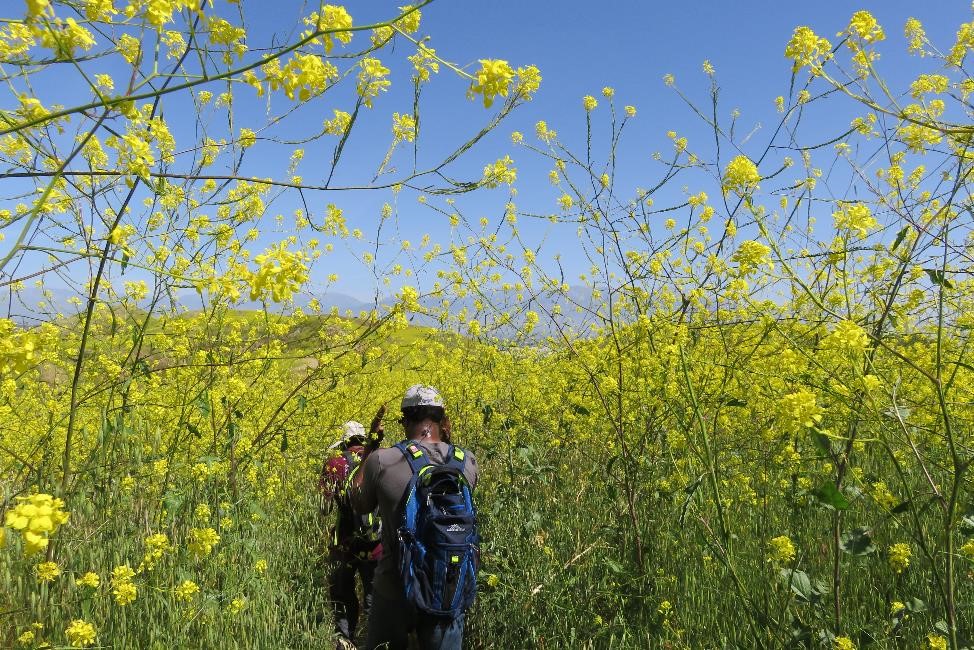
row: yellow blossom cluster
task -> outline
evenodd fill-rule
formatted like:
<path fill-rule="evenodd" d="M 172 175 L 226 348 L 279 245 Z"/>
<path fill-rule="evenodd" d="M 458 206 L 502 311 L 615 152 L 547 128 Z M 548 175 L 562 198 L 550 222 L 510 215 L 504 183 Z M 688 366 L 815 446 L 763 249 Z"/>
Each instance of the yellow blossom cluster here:
<path fill-rule="evenodd" d="M 494 59 L 480 59 L 481 68 L 474 74 L 474 79 L 468 91 L 468 95 L 472 98 L 477 95 L 482 96 L 484 107 L 489 108 L 497 96 L 506 97 L 515 75 L 515 71 L 506 60 Z"/>
<path fill-rule="evenodd" d="M 815 70 L 824 58 L 830 55 L 831 45 L 827 39 L 820 37 L 810 28 L 806 26 L 801 26 L 795 29 L 791 39 L 785 49 L 785 56 L 793 61 L 793 70 L 798 71 L 801 67 L 810 66 Z"/>
<path fill-rule="evenodd" d="M 877 220 L 873 217 L 869 206 L 862 203 L 848 203 L 846 204 L 840 204 L 840 209 L 833 214 L 834 223 L 837 230 L 845 230 L 858 237 L 864 237 L 873 229 L 878 225 Z"/>
<path fill-rule="evenodd" d="M 860 353 L 864 351 L 869 344 L 869 336 L 867 332 L 855 322 L 850 320 L 843 320 L 837 324 L 835 328 L 825 341 L 826 345 L 843 351 L 849 353 Z"/>
<path fill-rule="evenodd" d="M 724 171 L 722 187 L 725 192 L 734 192 L 741 196 L 747 195 L 756 190 L 761 179 L 757 166 L 751 159 L 744 155 L 738 155 L 729 162 Z"/>
<path fill-rule="evenodd" d="M 909 544 L 900 542 L 891 545 L 888 550 L 888 557 L 889 563 L 894 572 L 898 574 L 907 569 L 910 564 L 910 560 L 912 556 L 912 550 Z"/>
<path fill-rule="evenodd" d="M 351 123 L 351 115 L 347 112 L 335 109 L 333 118 L 329 120 L 325 120 L 324 124 L 325 132 L 331 135 L 343 136 L 348 129 Z"/>
<path fill-rule="evenodd" d="M 288 301 L 308 278 L 307 255 L 302 251 L 289 251 L 286 243 L 282 243 L 253 258 L 258 268 L 245 280 L 250 287 L 250 300 L 271 300 L 275 302 Z"/>
<path fill-rule="evenodd" d="M 947 638 L 941 635 L 932 633 L 927 635 L 927 646 L 928 650 L 948 650 L 949 644 Z"/>
<path fill-rule="evenodd" d="M 81 619 L 74 619 L 65 630 L 65 636 L 70 647 L 75 648 L 82 648 L 87 647 L 95 643 L 97 635 L 95 627 L 91 624 Z"/>
<path fill-rule="evenodd" d="M 76 579 L 76 584 L 85 587 L 92 589 L 97 589 L 100 584 L 100 576 L 94 572 L 88 572 Z"/>
<path fill-rule="evenodd" d="M 118 566 L 112 571 L 111 578 L 111 591 L 115 601 L 120 606 L 125 606 L 130 604 L 136 600 L 138 593 L 137 586 L 133 583 L 132 579 L 137 573 L 126 564 Z"/>
<path fill-rule="evenodd" d="M 513 165 L 513 160 L 507 155 L 484 168 L 483 178 L 481 182 L 484 187 L 495 188 L 502 184 L 512 185 L 517 180 L 517 169 Z"/>
<path fill-rule="evenodd" d="M 275 91 L 281 89 L 289 99 L 297 99 L 303 102 L 322 94 L 327 90 L 330 84 L 339 78 L 339 71 L 333 63 L 317 55 L 297 53 L 282 68 L 276 59 L 262 67 L 267 82 L 271 89 Z"/>
<path fill-rule="evenodd" d="M 10 319 L 0 318 L 0 376 L 9 373 L 22 373 L 32 366 L 35 360 L 36 348 L 36 337 L 26 331 L 20 331 Z"/>
<path fill-rule="evenodd" d="M 870 12 L 863 10 L 855 12 L 851 18 L 847 30 L 849 34 L 868 43 L 874 43 L 885 39 L 885 33 L 874 16 Z"/>
<path fill-rule="evenodd" d="M 416 122 L 414 116 L 407 114 L 394 113 L 392 130 L 395 143 L 396 142 L 404 141 L 409 142 L 414 142 L 416 135 Z"/>
<path fill-rule="evenodd" d="M 787 429 L 796 430 L 801 428 L 814 426 L 821 421 L 824 411 L 817 403 L 817 399 L 815 394 L 805 389 L 801 389 L 795 392 L 784 395 L 780 401 L 780 415 L 783 423 Z"/>
<path fill-rule="evenodd" d="M 845 636 L 837 636 L 834 641 L 834 650 L 856 650 L 856 646 L 854 642 L 849 637 Z"/>
<path fill-rule="evenodd" d="M 353 26 L 353 20 L 351 16 L 343 6 L 331 5 L 323 5 L 320 12 L 313 12 L 304 20 L 305 24 L 311 27 L 315 33 L 321 35 L 314 41 L 323 43 L 326 54 L 330 54 L 333 49 L 336 40 L 344 44 L 350 44 L 353 32 L 347 30 Z"/>
<path fill-rule="evenodd" d="M 185 580 L 173 589 L 177 601 L 184 602 L 188 602 L 193 600 L 200 590 L 198 585 L 193 580 Z"/>
<path fill-rule="evenodd" d="M 771 249 L 759 241 L 749 240 L 741 243 L 731 258 L 738 266 L 740 275 L 745 276 L 752 275 L 760 266 L 766 266 L 771 270 L 774 266 L 770 258 Z"/>
<path fill-rule="evenodd" d="M 788 536 L 782 535 L 770 539 L 768 543 L 768 551 L 767 555 L 768 561 L 777 564 L 788 564 L 794 560 L 796 556 L 796 551 L 793 543 Z"/>
<path fill-rule="evenodd" d="M 24 497 L 16 497 L 17 504 L 6 513 L 4 525 L 18 532 L 23 538 L 25 555 L 31 555 L 47 548 L 50 536 L 54 534 L 60 526 L 67 522 L 69 514 L 64 508 L 64 501 L 47 494 L 40 493 Z"/>
<path fill-rule="evenodd" d="M 62 572 L 60 567 L 56 562 L 50 561 L 40 563 L 35 566 L 35 572 L 38 582 L 45 583 L 54 581 Z"/>
<path fill-rule="evenodd" d="M 194 528 L 190 529 L 187 547 L 192 554 L 200 558 L 208 556 L 212 551 L 214 546 L 220 542 L 220 535 L 212 528 L 207 528 Z"/>
<path fill-rule="evenodd" d="M 145 551 L 143 559 L 138 568 L 137 572 L 147 571 L 151 571 L 167 552 L 171 551 L 172 547 L 167 536 L 161 532 L 145 537 Z"/>
<path fill-rule="evenodd" d="M 360 63 L 360 71 L 357 78 L 357 93 L 362 98 L 364 105 L 370 108 L 373 106 L 373 101 L 380 93 L 388 90 L 392 83 L 388 78 L 390 71 L 378 58 L 366 57 Z"/>

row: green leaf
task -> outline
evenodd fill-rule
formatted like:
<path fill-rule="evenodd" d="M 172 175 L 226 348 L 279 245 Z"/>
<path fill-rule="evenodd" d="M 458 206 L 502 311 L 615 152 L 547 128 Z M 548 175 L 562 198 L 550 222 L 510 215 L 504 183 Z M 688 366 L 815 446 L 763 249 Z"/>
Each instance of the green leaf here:
<path fill-rule="evenodd" d="M 921 613 L 927 611 L 927 607 L 926 603 L 922 600 L 915 597 L 904 603 L 905 608 L 908 612 L 916 614 L 917 613 Z"/>
<path fill-rule="evenodd" d="M 302 395 L 297 395 L 297 403 L 299 411 L 304 411 L 307 405 L 307 398 Z"/>
<path fill-rule="evenodd" d="M 805 602 L 811 602 L 813 597 L 813 590 L 811 581 L 808 575 L 804 571 L 782 568 L 780 571 L 780 576 L 798 598 Z"/>
<path fill-rule="evenodd" d="M 687 496 L 682 505 L 679 520 L 681 526 L 684 524 L 685 518 L 694 495 L 697 490 L 703 481 L 704 475 L 701 475 L 692 483 L 683 489 Z"/>
<path fill-rule="evenodd" d="M 891 513 L 895 514 L 899 514 L 908 511 L 912 506 L 912 498 L 905 501 L 892 508 Z"/>
<path fill-rule="evenodd" d="M 694 493 L 701 484 L 704 478 L 704 475 L 700 475 L 699 477 L 690 484 L 686 486 L 683 490 L 686 494 L 691 495 Z"/>
<path fill-rule="evenodd" d="M 828 589 L 827 585 L 821 580 L 816 580 L 813 584 L 813 596 L 819 597 L 827 593 Z"/>
<path fill-rule="evenodd" d="M 608 567 L 613 573 L 620 574 L 624 573 L 624 569 L 622 565 L 609 557 L 604 558 L 605 563 Z"/>
<path fill-rule="evenodd" d="M 909 225 L 905 226 L 898 232 L 893 244 L 890 249 L 892 253 L 896 251 L 896 250 L 903 241 L 908 233 L 910 229 Z"/>
<path fill-rule="evenodd" d="M 974 514 L 969 514 L 962 517 L 960 524 L 960 530 L 963 534 L 968 535 L 974 535 Z"/>
<path fill-rule="evenodd" d="M 904 406 L 894 406 L 883 411 L 883 414 L 892 419 L 898 419 L 907 420 L 910 416 L 911 412 L 909 408 Z"/>
<path fill-rule="evenodd" d="M 809 639 L 810 641 L 812 634 L 812 628 L 797 618 L 793 618 L 790 627 L 790 633 L 793 640 L 800 643 L 804 646 Z"/>
<path fill-rule="evenodd" d="M 730 407 L 743 407 L 747 406 L 748 402 L 742 399 L 734 397 L 727 397 L 724 402 L 724 405 Z"/>
<path fill-rule="evenodd" d="M 162 498 L 162 503 L 170 518 L 174 517 L 181 507 L 185 500 L 185 498 L 183 494 L 179 492 L 167 492 Z"/>
<path fill-rule="evenodd" d="M 812 431 L 812 439 L 818 449 L 824 453 L 832 455 L 833 451 L 832 444 L 830 438 L 817 430 Z"/>
<path fill-rule="evenodd" d="M 932 283 L 938 286 L 941 286 L 946 289 L 953 289 L 954 287 L 950 280 L 946 278 L 944 270 L 940 269 L 924 269 Z"/>
<path fill-rule="evenodd" d="M 203 394 L 198 397 L 195 402 L 197 408 L 204 416 L 208 417 L 211 413 L 211 409 L 209 401 L 207 394 Z"/>
<path fill-rule="evenodd" d="M 590 414 L 590 412 L 585 406 L 578 404 L 571 404 L 570 407 L 573 413 L 579 415 L 586 416 Z"/>
<path fill-rule="evenodd" d="M 826 507 L 837 510 L 847 510 L 850 506 L 849 500 L 831 482 L 827 482 L 811 493 Z"/>
<path fill-rule="evenodd" d="M 859 527 L 842 535 L 840 539 L 840 546 L 843 551 L 854 556 L 864 556 L 876 552 L 877 548 L 873 545 L 870 533 L 870 529 L 863 527 Z"/>

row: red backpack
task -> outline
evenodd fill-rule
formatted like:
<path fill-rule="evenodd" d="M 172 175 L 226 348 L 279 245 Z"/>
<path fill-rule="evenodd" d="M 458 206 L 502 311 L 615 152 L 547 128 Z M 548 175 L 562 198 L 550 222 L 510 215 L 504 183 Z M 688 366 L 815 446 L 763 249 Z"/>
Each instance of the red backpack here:
<path fill-rule="evenodd" d="M 334 547 L 344 547 L 348 550 L 360 551 L 364 550 L 373 551 L 381 538 L 381 521 L 375 512 L 358 516 L 352 508 L 348 494 L 348 479 L 361 462 L 362 446 L 353 446 L 343 451 L 340 455 L 329 458 L 324 465 L 319 483 L 319 488 L 327 504 L 334 504 L 338 514 L 336 523 L 333 528 L 332 543 Z M 323 507 L 324 512 L 331 509 Z"/>

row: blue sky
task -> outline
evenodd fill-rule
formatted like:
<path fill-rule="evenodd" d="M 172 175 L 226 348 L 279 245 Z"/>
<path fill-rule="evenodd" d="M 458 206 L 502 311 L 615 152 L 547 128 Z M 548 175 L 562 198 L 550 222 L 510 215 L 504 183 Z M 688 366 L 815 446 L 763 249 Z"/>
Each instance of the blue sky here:
<path fill-rule="evenodd" d="M 650 158 L 651 152 L 671 150 L 665 131 L 674 129 L 694 143 L 712 136 L 661 78 L 665 73 L 675 74 L 679 88 L 704 105 L 708 104 L 709 82 L 700 68 L 705 58 L 715 66 L 721 91 L 721 110 L 726 114 L 736 107 L 741 111 L 739 134 L 761 125 L 751 144 L 763 145 L 779 117 L 774 108 L 774 97 L 787 94 L 792 71 L 782 52 L 795 26 L 808 25 L 829 39 L 846 26 L 853 11 L 869 8 L 885 28 L 887 37 L 878 66 L 894 88 L 905 88 L 919 70 L 929 70 L 930 61 L 907 55 L 902 25 L 911 15 L 922 20 L 932 41 L 949 48 L 959 24 L 972 18 L 968 3 L 874 2 L 870 3 L 716 2 L 530 2 L 453 0 L 436 2 L 424 11 L 423 32 L 432 36 L 432 45 L 450 60 L 476 67 L 477 57 L 505 58 L 515 65 L 536 64 L 545 78 L 536 99 L 518 110 L 494 140 L 473 150 L 469 159 L 472 174 L 502 152 L 511 152 L 519 168 L 519 206 L 551 206 L 558 193 L 546 183 L 547 165 L 509 145 L 507 135 L 516 128 L 530 135 L 536 120 L 545 119 L 568 142 L 581 147 L 586 129 L 580 98 L 586 94 L 598 95 L 604 85 L 615 87 L 618 105 L 633 103 L 640 110 L 620 151 L 620 183 L 644 187 L 659 175 L 659 165 Z M 449 140 L 478 118 L 478 108 L 458 98 L 455 82 L 438 85 L 423 107 L 426 123 L 435 122 L 437 139 Z M 838 117 L 828 109 L 807 115 L 804 133 L 811 140 L 819 134 L 826 139 L 845 127 L 854 112 Z M 573 248 L 574 228 L 523 224 L 525 238 L 546 236 L 551 251 Z M 498 191 L 469 198 L 471 216 L 478 217 L 477 206 L 492 219 L 497 217 L 506 192 Z M 358 278 L 348 272 L 336 288 L 355 294 Z M 415 220 L 425 224 L 430 214 L 414 208 Z M 604 105 L 592 117 L 605 125 Z M 409 229 L 408 205 L 400 214 Z M 358 20 L 359 5 L 348 6 Z M 438 141 L 422 143 L 434 150 Z"/>
<path fill-rule="evenodd" d="M 833 40 L 856 9 L 870 9 L 885 28 L 887 37 L 878 66 L 894 87 L 905 88 L 916 72 L 930 63 L 907 55 L 902 25 L 911 15 L 922 20 L 932 41 L 949 47 L 960 23 L 972 19 L 968 3 L 874 2 L 870 3 L 708 2 L 534 2 L 441 0 L 424 9 L 422 34 L 431 35 L 431 45 L 450 60 L 474 70 L 480 57 L 503 58 L 515 65 L 535 64 L 545 77 L 536 99 L 521 108 L 498 131 L 497 136 L 473 149 L 462 166 L 475 178 L 484 164 L 509 151 L 519 168 L 518 206 L 554 212 L 553 203 L 558 194 L 547 182 L 548 165 L 510 145 L 507 135 L 517 128 L 530 136 L 536 121 L 543 118 L 576 148 L 584 145 L 585 117 L 580 98 L 586 94 L 598 95 L 604 85 L 615 87 L 617 104 L 634 104 L 639 111 L 620 150 L 620 185 L 645 186 L 661 173 L 651 154 L 672 147 L 664 134 L 671 128 L 695 142 L 711 137 L 708 131 L 661 78 L 667 73 L 675 74 L 680 90 L 706 106 L 710 84 L 700 67 L 705 58 L 715 66 L 721 91 L 721 110 L 740 109 L 739 134 L 761 125 L 751 144 L 763 144 L 778 119 L 773 98 L 787 94 L 791 77 L 790 62 L 784 58 L 784 48 L 795 26 L 807 25 Z M 462 82 L 440 78 L 428 90 L 421 110 L 427 129 L 421 142 L 420 159 L 433 160 L 446 144 L 465 138 L 486 116 L 478 104 L 464 100 Z M 450 237 L 441 219 L 402 196 L 398 220 L 405 236 L 415 241 L 421 232 L 433 231 L 435 240 Z M 565 250 L 573 246 L 574 226 L 556 228 L 522 221 L 522 233 L 528 241 L 545 237 L 550 250 Z M 507 193 L 498 189 L 461 200 L 469 216 L 498 218 Z M 847 125 L 851 112 L 839 120 L 829 110 L 807 116 L 806 137 L 829 137 Z M 385 151 L 388 132 L 377 123 L 372 134 L 359 133 L 354 161 L 360 163 Z M 333 289 L 361 296 L 371 279 L 351 265 L 343 265 L 342 279 Z M 382 17 L 388 3 L 348 4 L 357 24 Z M 370 223 L 369 198 L 357 196 L 349 203 L 351 215 L 361 205 L 363 223 Z M 376 114 L 397 110 L 395 90 L 376 105 Z M 605 129 L 604 104 L 593 115 L 593 122 Z"/>
<path fill-rule="evenodd" d="M 907 56 L 902 24 L 910 15 L 922 20 L 932 41 L 948 48 L 959 24 L 972 18 L 969 4 L 886 1 L 863 4 L 764 2 L 543 2 L 439 0 L 424 9 L 421 31 L 443 57 L 473 71 L 479 58 L 503 58 L 515 65 L 537 64 L 545 78 L 535 99 L 515 112 L 492 137 L 477 145 L 453 170 L 457 177 L 475 181 L 484 165 L 509 152 L 519 169 L 518 204 L 522 209 L 553 212 L 558 192 L 547 184 L 548 164 L 510 145 L 509 134 L 516 128 L 530 137 L 535 121 L 545 119 L 573 147 L 584 147 L 585 117 L 580 97 L 599 94 L 602 86 L 614 86 L 618 105 L 633 104 L 639 111 L 619 152 L 619 192 L 651 184 L 661 170 L 650 154 L 672 150 L 665 133 L 672 128 L 695 144 L 712 136 L 662 79 L 665 73 L 675 74 L 680 90 L 706 106 L 710 82 L 700 68 L 706 58 L 716 68 L 723 116 L 739 108 L 738 134 L 757 131 L 741 151 L 759 150 L 779 118 L 774 108 L 774 97 L 787 94 L 791 75 L 783 50 L 795 26 L 808 25 L 829 39 L 844 28 L 854 10 L 870 9 L 887 30 L 878 67 L 894 88 L 904 88 L 920 69 L 930 72 L 929 62 Z M 411 111 L 407 42 L 398 44 L 394 52 L 380 54 L 393 70 L 393 88 L 362 115 L 336 175 L 336 183 L 368 183 L 388 145 L 390 113 Z M 467 83 L 443 71 L 422 95 L 423 128 L 419 149 L 420 167 L 436 160 L 484 124 L 492 113 L 464 96 Z M 336 252 L 318 264 L 311 282 L 314 290 L 340 292 L 363 298 L 396 288 L 380 286 L 358 259 L 363 245 L 336 246 Z M 405 192 L 399 198 L 395 236 L 389 227 L 382 237 L 380 258 L 392 264 L 399 238 L 417 242 L 425 232 L 444 244 L 461 235 L 451 232 L 444 218 L 415 203 L 415 196 Z M 297 18 L 309 9 L 304 2 L 243 2 L 251 49 L 293 39 Z M 375 232 L 380 204 L 393 198 L 389 191 L 311 194 L 308 207 L 319 220 L 329 201 L 344 208 L 351 228 L 360 227 L 368 238 Z M 295 111 L 282 125 L 266 132 L 279 138 L 296 138 L 317 129 L 333 108 L 350 109 L 350 88 L 345 87 Z M 283 178 L 292 146 L 261 142 L 246 155 L 242 173 Z M 262 127 L 268 111 L 278 114 L 292 103 L 278 93 L 267 102 L 246 91 L 237 91 L 234 126 Z M 572 250 L 575 228 L 523 221 L 522 234 L 530 243 L 545 238 L 548 251 Z M 466 215 L 500 220 L 507 191 L 494 189 L 460 199 Z M 80 81 L 60 75 L 36 85 L 43 102 L 75 103 L 85 90 Z M 195 141 L 192 105 L 173 96 L 165 101 L 166 114 L 181 144 Z M 846 126 L 851 115 L 829 109 L 808 114 L 804 133 L 810 138 L 829 137 Z M 300 172 L 308 183 L 318 182 L 335 140 L 326 139 L 308 147 Z M 359 2 L 346 5 L 358 26 L 393 15 L 397 2 Z M 268 213 L 261 244 L 283 237 L 270 227 L 277 212 L 288 216 L 301 202 L 294 192 L 281 197 Z M 592 115 L 596 133 L 606 132 L 605 103 Z M 218 12 L 234 21 L 232 6 L 217 0 Z M 402 151 L 392 161 L 400 169 L 410 162 Z M 325 288 L 325 276 L 337 271 L 340 281 Z M 570 278 L 584 267 L 567 260 Z M 215 137 L 220 135 L 222 117 L 211 121 Z M 365 43 L 369 35 L 359 33 L 352 45 Z M 14 103 L 10 93 L 2 100 L 5 107 Z M 15 235 L 9 231 L 1 253 Z M 223 173 L 218 162 L 212 173 Z"/>

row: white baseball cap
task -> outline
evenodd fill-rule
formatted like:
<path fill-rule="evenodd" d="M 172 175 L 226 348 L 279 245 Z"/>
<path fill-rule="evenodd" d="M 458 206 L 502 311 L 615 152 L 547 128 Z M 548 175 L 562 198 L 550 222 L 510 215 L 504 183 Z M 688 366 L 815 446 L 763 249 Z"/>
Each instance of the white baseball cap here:
<path fill-rule="evenodd" d="M 402 409 L 419 406 L 431 406 L 443 408 L 444 404 L 442 397 L 436 389 L 430 386 L 420 384 L 416 384 L 407 389 L 401 404 Z"/>
<path fill-rule="evenodd" d="M 364 440 L 367 437 L 364 425 L 356 421 L 348 421 L 343 424 L 343 433 L 340 439 L 330 446 L 330 448 L 335 448 L 347 443 L 356 438 L 360 438 Z"/>

